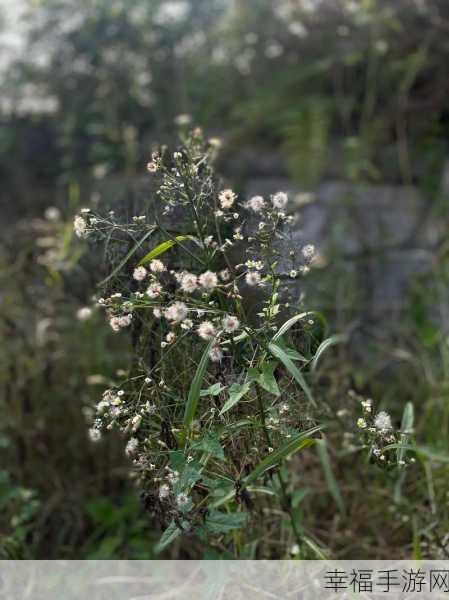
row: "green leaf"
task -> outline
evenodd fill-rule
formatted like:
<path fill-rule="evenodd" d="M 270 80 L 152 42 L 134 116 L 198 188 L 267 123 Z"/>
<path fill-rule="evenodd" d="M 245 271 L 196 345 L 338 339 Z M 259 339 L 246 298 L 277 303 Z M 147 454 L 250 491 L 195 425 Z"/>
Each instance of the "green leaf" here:
<path fill-rule="evenodd" d="M 316 441 L 317 445 L 318 453 L 324 473 L 327 485 L 331 494 L 335 501 L 341 513 L 344 514 L 346 510 L 343 498 L 340 491 L 337 481 L 334 475 L 330 461 L 326 442 L 323 438 Z"/>
<path fill-rule="evenodd" d="M 285 351 L 276 344 L 270 343 L 268 347 L 273 356 L 281 361 L 285 367 L 294 378 L 304 392 L 308 400 L 315 406 L 316 405 L 311 392 L 302 374 L 285 352 Z"/>
<path fill-rule="evenodd" d="M 235 492 L 235 488 L 233 483 L 231 483 L 227 480 L 223 479 L 214 479 L 206 476 L 202 476 L 202 481 L 208 488 L 210 495 L 215 498 L 222 498 L 226 496 L 231 492 Z"/>
<path fill-rule="evenodd" d="M 184 425 L 186 428 L 190 428 L 196 413 L 197 408 L 200 396 L 201 385 L 206 371 L 209 360 L 209 353 L 214 340 L 211 340 L 208 344 L 204 352 L 198 365 L 197 370 L 191 384 L 184 414 Z"/>
<path fill-rule="evenodd" d="M 274 362 L 265 362 L 262 366 L 260 371 L 256 369 L 252 368 L 248 370 L 249 377 L 255 381 L 264 389 L 270 393 L 276 396 L 280 396 L 280 391 L 276 380 L 274 376 L 274 371 L 276 368 L 278 363 Z"/>
<path fill-rule="evenodd" d="M 441 454 L 433 449 L 422 446 L 407 445 L 401 444 L 390 444 L 382 448 L 383 452 L 387 451 L 391 449 L 402 449 L 405 451 L 409 451 L 414 452 L 418 455 L 433 461 L 438 462 L 449 463 L 449 455 L 445 454 Z"/>
<path fill-rule="evenodd" d="M 206 432 L 200 439 L 195 441 L 191 446 L 192 450 L 200 450 L 212 455 L 220 460 L 225 460 L 224 452 L 220 442 L 219 436 L 213 432 Z"/>
<path fill-rule="evenodd" d="M 313 312 L 304 312 L 294 316 L 285 322 L 279 329 L 273 337 L 271 341 L 275 341 L 282 337 L 291 327 L 299 321 L 305 318 L 314 314 Z"/>
<path fill-rule="evenodd" d="M 163 533 L 158 543 L 155 547 L 155 553 L 159 553 L 163 550 L 169 545 L 184 532 L 177 526 L 174 520 L 172 520 L 168 527 Z M 184 527 L 188 527 L 188 523 L 189 522 L 185 521 L 180 524 Z"/>
<path fill-rule="evenodd" d="M 180 473 L 179 478 L 174 487 L 175 494 L 185 492 L 187 488 L 189 488 L 195 484 L 202 476 L 201 472 L 202 468 L 201 464 L 197 461 L 193 461 L 186 464 L 183 469 Z"/>
<path fill-rule="evenodd" d="M 111 274 L 101 281 L 98 285 L 100 287 L 104 285 L 117 274 L 134 254 L 140 247 L 143 243 L 156 229 L 156 226 L 145 233 L 145 234 L 126 255 L 114 269 Z"/>
<path fill-rule="evenodd" d="M 248 513 L 243 512 L 233 513 L 226 513 L 216 510 L 211 510 L 207 516 L 205 522 L 205 526 L 208 532 L 214 534 L 226 533 L 233 530 L 239 529 L 246 524 L 248 517 Z"/>
<path fill-rule="evenodd" d="M 216 396 L 226 389 L 227 388 L 220 383 L 216 383 L 211 386 L 207 389 L 202 390 L 200 391 L 200 395 L 201 397 L 208 396 Z"/>
<path fill-rule="evenodd" d="M 220 412 L 220 416 L 226 412 L 230 409 L 249 391 L 251 386 L 251 382 L 247 382 L 243 384 L 234 383 L 230 386 L 229 391 L 229 398 L 224 405 Z"/>
<path fill-rule="evenodd" d="M 235 344 L 248 338 L 249 336 L 248 332 L 247 331 L 243 331 L 242 333 L 232 338 L 232 343 Z"/>
<path fill-rule="evenodd" d="M 303 489 L 297 490 L 293 492 L 292 497 L 292 508 L 297 508 L 302 502 L 310 493 L 310 489 L 309 488 L 305 488 Z"/>
<path fill-rule="evenodd" d="M 409 435 L 413 432 L 414 418 L 414 408 L 412 403 L 408 402 L 404 408 L 401 425 L 401 435 L 400 442 L 403 446 L 407 443 Z M 405 455 L 405 450 L 402 448 L 397 448 L 397 462 L 402 461 Z"/>
<path fill-rule="evenodd" d="M 176 244 L 183 241 L 187 239 L 192 239 L 192 236 L 188 235 L 180 235 L 172 239 L 167 240 L 163 242 L 154 248 L 149 252 L 140 260 L 139 265 L 140 266 L 144 265 L 164 253 L 171 248 Z"/>
<path fill-rule="evenodd" d="M 283 339 L 279 339 L 278 341 L 277 339 L 276 345 L 281 348 L 292 361 L 301 361 L 308 364 L 309 360 L 305 356 L 301 354 L 295 349 L 286 346 Z"/>
<path fill-rule="evenodd" d="M 346 342 L 348 338 L 347 334 L 337 334 L 330 337 L 323 341 L 319 346 L 312 361 L 311 367 L 313 372 L 316 368 L 319 360 L 323 353 L 330 347 L 337 344 Z"/>
<path fill-rule="evenodd" d="M 294 316 L 285 322 L 279 329 L 273 337 L 272 342 L 279 340 L 291 327 L 299 321 L 307 317 L 313 316 L 319 319 L 322 323 L 324 329 L 328 328 L 327 327 L 327 323 L 325 317 L 320 313 L 316 311 L 307 311 Z"/>
<path fill-rule="evenodd" d="M 253 471 L 243 479 L 245 485 L 251 484 L 261 476 L 267 470 L 280 463 L 283 459 L 292 454 L 314 444 L 316 440 L 309 437 L 322 429 L 322 426 L 316 426 L 294 436 L 287 442 L 275 451 L 270 454 L 257 465 Z"/>
<path fill-rule="evenodd" d="M 327 561 L 329 557 L 328 557 L 322 549 L 312 540 L 306 536 L 303 536 L 302 539 L 305 544 L 314 552 L 318 559 Z"/>
<path fill-rule="evenodd" d="M 183 452 L 179 450 L 174 450 L 176 451 L 171 451 L 169 454 L 170 464 L 172 469 L 176 471 L 180 472 L 183 470 L 186 463 L 186 459 Z"/>

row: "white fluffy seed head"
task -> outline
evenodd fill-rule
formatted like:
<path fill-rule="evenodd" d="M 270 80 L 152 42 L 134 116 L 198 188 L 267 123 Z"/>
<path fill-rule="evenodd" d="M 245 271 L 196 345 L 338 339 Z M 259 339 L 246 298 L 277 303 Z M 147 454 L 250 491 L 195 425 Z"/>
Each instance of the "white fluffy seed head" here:
<path fill-rule="evenodd" d="M 137 281 L 142 281 L 146 278 L 147 274 L 147 270 L 142 266 L 138 266 L 140 267 L 135 268 L 133 272 L 133 278 Z"/>
<path fill-rule="evenodd" d="M 217 276 L 214 272 L 210 271 L 206 271 L 199 276 L 199 283 L 203 289 L 207 291 L 211 291 L 217 286 L 218 280 Z"/>
<path fill-rule="evenodd" d="M 208 321 L 203 321 L 199 326 L 197 330 L 198 336 L 205 340 L 209 341 L 215 338 L 217 333 L 216 329 L 212 322 Z"/>
<path fill-rule="evenodd" d="M 197 276 L 191 273 L 184 273 L 181 277 L 180 282 L 180 286 L 182 291 L 189 294 L 193 293 L 198 287 L 198 281 Z"/>
<path fill-rule="evenodd" d="M 134 456 L 137 451 L 139 443 L 137 438 L 133 437 L 128 441 L 128 442 L 125 449 L 126 454 L 130 457 Z"/>
<path fill-rule="evenodd" d="M 214 346 L 210 349 L 209 354 L 209 356 L 213 363 L 214 362 L 219 362 L 221 361 L 223 357 L 223 353 L 219 346 Z"/>
<path fill-rule="evenodd" d="M 81 321 L 85 321 L 87 320 L 91 317 L 93 313 L 92 308 L 88 307 L 82 307 L 77 311 L 76 315 L 78 320 Z"/>
<path fill-rule="evenodd" d="M 189 502 L 189 498 L 187 494 L 183 492 L 182 492 L 178 494 L 176 498 L 176 502 L 179 508 L 182 508 L 186 506 Z"/>
<path fill-rule="evenodd" d="M 129 327 L 127 326 L 131 325 L 132 319 L 132 314 L 129 314 L 119 317 L 118 321 L 119 323 L 119 327 L 122 328 Z"/>
<path fill-rule="evenodd" d="M 153 282 L 155 283 L 150 284 L 146 291 L 147 296 L 152 299 L 157 298 L 161 295 L 163 289 L 161 284 L 157 282 Z"/>
<path fill-rule="evenodd" d="M 90 440 L 93 442 L 96 442 L 100 440 L 101 438 L 101 431 L 94 427 L 91 427 L 88 432 Z"/>
<path fill-rule="evenodd" d="M 307 262 L 310 262 L 313 258 L 315 254 L 315 249 L 314 245 L 310 244 L 308 244 L 302 248 L 301 252 L 304 258 Z"/>
<path fill-rule="evenodd" d="M 239 327 L 240 325 L 239 319 L 235 316 L 231 316 L 227 315 L 222 319 L 222 323 L 223 329 L 226 333 L 232 333 L 236 331 Z"/>
<path fill-rule="evenodd" d="M 219 198 L 220 204 L 223 209 L 227 209 L 231 208 L 234 203 L 237 196 L 231 189 L 226 189 L 222 191 L 221 191 L 219 195 Z"/>
<path fill-rule="evenodd" d="M 279 210 L 283 210 L 286 206 L 288 202 L 288 197 L 286 193 L 284 192 L 278 192 L 272 197 L 272 201 L 273 207 Z"/>
<path fill-rule="evenodd" d="M 74 223 L 73 224 L 75 233 L 79 238 L 83 238 L 87 237 L 87 223 L 85 219 L 80 215 L 76 215 L 74 219 Z"/>
<path fill-rule="evenodd" d="M 166 267 L 163 262 L 157 259 L 155 259 L 151 261 L 149 266 L 151 271 L 154 273 L 161 273 L 165 271 Z"/>
<path fill-rule="evenodd" d="M 111 328 L 114 332 L 118 332 L 120 329 L 119 318 L 117 317 L 113 317 L 109 319 L 109 324 Z"/>
<path fill-rule="evenodd" d="M 170 306 L 165 310 L 164 315 L 166 319 L 175 323 L 179 323 L 183 321 L 187 317 L 188 313 L 188 309 L 185 303 L 178 301 Z"/>
<path fill-rule="evenodd" d="M 384 432 L 388 431 L 392 429 L 392 424 L 390 415 L 386 411 L 381 411 L 375 416 L 374 423 L 375 426 L 379 431 Z"/>
<path fill-rule="evenodd" d="M 248 200 L 245 207 L 257 213 L 264 209 L 265 205 L 265 201 L 263 197 L 259 195 L 253 197 Z"/>

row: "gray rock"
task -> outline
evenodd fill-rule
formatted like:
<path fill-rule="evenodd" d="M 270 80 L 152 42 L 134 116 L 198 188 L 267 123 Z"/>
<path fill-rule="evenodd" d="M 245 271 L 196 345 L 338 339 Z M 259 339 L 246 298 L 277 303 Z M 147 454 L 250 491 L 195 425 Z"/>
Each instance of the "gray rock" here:
<path fill-rule="evenodd" d="M 430 216 L 428 203 L 414 187 L 378 185 L 353 185 L 342 182 L 327 182 L 319 186 L 314 193 L 314 200 L 300 209 L 301 217 L 292 237 L 298 247 L 312 242 L 328 263 L 328 274 L 322 273 L 322 277 L 329 277 L 331 273 L 338 279 L 339 270 L 343 268 L 345 275 L 352 274 L 359 293 L 360 316 L 364 318 L 397 317 L 407 302 L 407 293 L 415 277 L 431 269 L 434 248 L 443 233 L 443 225 Z M 267 178 L 248 182 L 247 197 L 257 194 L 267 197 L 279 190 L 287 191 L 291 195 L 293 207 L 297 196 L 305 191 L 292 185 L 287 179 Z M 297 285 L 303 289 L 304 281 Z"/>

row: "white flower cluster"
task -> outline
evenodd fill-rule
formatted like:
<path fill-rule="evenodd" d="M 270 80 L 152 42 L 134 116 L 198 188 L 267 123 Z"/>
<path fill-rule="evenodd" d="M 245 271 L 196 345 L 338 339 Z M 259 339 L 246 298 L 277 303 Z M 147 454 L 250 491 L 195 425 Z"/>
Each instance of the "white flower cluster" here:
<path fill-rule="evenodd" d="M 109 321 L 111 327 L 114 332 L 117 332 L 124 328 L 130 327 L 132 320 L 133 314 L 129 313 L 121 316 L 112 316 Z"/>
<path fill-rule="evenodd" d="M 161 483 L 159 487 L 158 495 L 161 502 L 170 502 L 174 496 L 175 503 L 175 507 L 181 511 L 187 508 L 191 502 L 188 494 L 185 492 L 174 493 L 174 489 L 179 480 L 179 475 L 178 471 L 174 470 L 167 466 L 165 469 L 166 473 L 164 478 L 165 482 Z"/>
<path fill-rule="evenodd" d="M 119 375 L 129 379 L 118 384 L 124 389 L 107 389 L 96 408 L 94 423 L 89 435 L 95 441 L 105 431 L 116 427 L 126 438 L 126 452 L 145 485 L 153 485 L 152 497 L 157 496 L 170 512 L 191 510 L 195 493 L 194 488 L 180 489 L 182 478 L 177 471 L 167 466 L 170 449 L 176 448 L 185 425 L 178 417 L 182 412 L 179 402 L 183 399 L 190 368 L 207 345 L 211 363 L 219 363 L 207 370 L 205 379 L 210 380 L 215 373 L 224 372 L 225 390 L 247 366 L 257 360 L 259 339 L 268 339 L 276 329 L 275 316 L 288 305 L 284 298 L 280 299 L 276 242 L 283 234 L 283 227 L 294 222 L 293 216 L 288 215 L 289 197 L 282 190 L 268 197 L 254 196 L 242 202 L 231 188 L 216 189 L 216 180 L 208 161 L 210 151 L 197 153 L 195 143 L 189 148 L 170 154 L 153 153 L 147 167 L 149 173 L 157 173 L 161 180 L 157 193 L 162 213 L 170 212 L 174 207 L 187 211 L 192 239 L 179 244 L 173 263 L 185 252 L 186 260 L 179 267 L 170 265 L 166 259 L 173 250 L 150 260 L 127 264 L 123 274 L 131 267 L 131 275 L 122 289 L 98 300 L 97 305 L 104 308 L 111 327 L 116 332 L 133 325 L 136 351 L 135 368 Z M 80 213 L 75 220 L 75 233 L 83 238 L 94 230 L 100 239 L 121 227 L 111 212 L 104 220 L 87 213 Z M 254 311 L 255 326 L 245 313 L 241 297 L 248 286 L 254 288 L 264 287 L 261 312 Z M 289 404 L 284 401 L 267 413 L 267 424 L 273 430 L 285 425 L 292 417 Z M 291 261 L 290 275 L 296 277 L 301 268 L 295 261 L 310 264 L 315 254 L 315 248 L 309 244 L 296 252 Z M 137 217 L 120 229 L 127 234 L 139 227 L 146 233 L 150 227 L 145 218 Z M 240 264 L 234 264 L 232 248 L 241 243 L 245 254 Z M 196 460 L 196 451 L 189 441 L 187 463 Z M 125 280 L 117 277 L 111 284 L 118 285 Z M 197 436 L 195 422 L 192 426 L 193 441 Z M 207 414 L 216 415 L 219 411 L 218 403 L 214 410 Z"/>
<path fill-rule="evenodd" d="M 79 238 L 83 238 L 87 237 L 88 233 L 88 226 L 87 222 L 84 217 L 80 215 L 76 215 L 74 221 L 74 229 L 75 233 Z"/>
<path fill-rule="evenodd" d="M 221 207 L 221 208 L 226 209 L 230 209 L 233 205 L 237 197 L 237 195 L 230 189 L 225 189 L 219 193 L 219 199 Z"/>
<path fill-rule="evenodd" d="M 396 444 L 401 439 L 395 431 L 391 417 L 386 411 L 380 411 L 373 414 L 373 400 L 364 398 L 352 391 L 348 395 L 359 402 L 363 412 L 363 416 L 358 418 L 356 424 L 361 433 L 366 444 L 370 449 L 371 456 L 380 464 L 387 465 L 399 464 L 399 466 L 405 465 L 406 461 L 402 460 L 396 464 L 396 449 L 391 450 L 387 447 L 392 444 Z M 412 463 L 412 458 L 407 460 Z"/>

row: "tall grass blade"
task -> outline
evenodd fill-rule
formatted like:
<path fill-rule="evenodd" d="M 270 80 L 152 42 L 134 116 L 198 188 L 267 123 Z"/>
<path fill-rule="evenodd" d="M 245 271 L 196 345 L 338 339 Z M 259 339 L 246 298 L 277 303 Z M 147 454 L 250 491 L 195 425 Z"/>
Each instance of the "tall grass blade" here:
<path fill-rule="evenodd" d="M 316 426 L 303 432 L 299 433 L 275 451 L 270 454 L 257 465 L 249 475 L 245 477 L 243 481 L 245 485 L 249 485 L 258 479 L 264 472 L 280 463 L 285 458 L 290 455 L 314 444 L 317 440 L 309 437 L 322 429 L 322 426 Z"/>
<path fill-rule="evenodd" d="M 209 353 L 214 340 L 211 340 L 208 344 L 202 356 L 191 384 L 184 414 L 184 425 L 186 429 L 189 429 L 195 416 L 198 404 L 201 394 L 201 387 L 209 360 Z"/>
<path fill-rule="evenodd" d="M 327 561 L 329 558 L 321 548 L 312 540 L 306 536 L 303 536 L 303 540 L 306 545 L 313 551 L 318 559 Z"/>
<path fill-rule="evenodd" d="M 316 404 L 314 400 L 310 389 L 306 382 L 304 377 L 300 371 L 282 348 L 277 345 L 271 342 L 268 347 L 272 355 L 276 358 L 280 360 L 285 367 L 294 378 L 305 394 L 310 403 L 316 406 Z"/>
<path fill-rule="evenodd" d="M 285 322 L 279 329 L 273 337 L 271 341 L 275 341 L 282 337 L 294 324 L 303 319 L 314 314 L 312 310 L 308 312 L 304 312 L 294 316 Z"/>
<path fill-rule="evenodd" d="M 313 372 L 316 368 L 319 360 L 323 353 L 330 347 L 337 344 L 346 342 L 349 337 L 345 334 L 336 334 L 324 340 L 319 346 L 313 358 L 311 366 Z"/>
<path fill-rule="evenodd" d="M 164 253 L 178 243 L 191 238 L 193 236 L 187 235 L 179 235 L 172 239 L 167 240 L 163 242 L 154 248 L 149 252 L 140 260 L 139 265 L 142 266 Z"/>
<path fill-rule="evenodd" d="M 413 431 L 414 421 L 414 407 L 412 403 L 408 402 L 404 408 L 401 425 L 401 434 L 400 443 L 404 445 L 407 443 L 409 436 Z M 404 448 L 397 448 L 397 459 L 398 463 L 403 460 L 406 452 Z"/>
<path fill-rule="evenodd" d="M 434 449 L 423 446 L 417 446 L 409 444 L 390 444 L 382 448 L 382 451 L 385 452 L 392 449 L 403 449 L 404 451 L 408 451 L 416 453 L 420 457 L 436 462 L 449 463 L 449 455 L 440 453 L 439 451 L 435 451 Z"/>
<path fill-rule="evenodd" d="M 346 511 L 345 504 L 332 468 L 327 447 L 327 443 L 324 439 L 316 440 L 318 453 L 325 477 L 328 488 L 330 493 L 334 499 L 341 513 L 345 514 Z"/>

